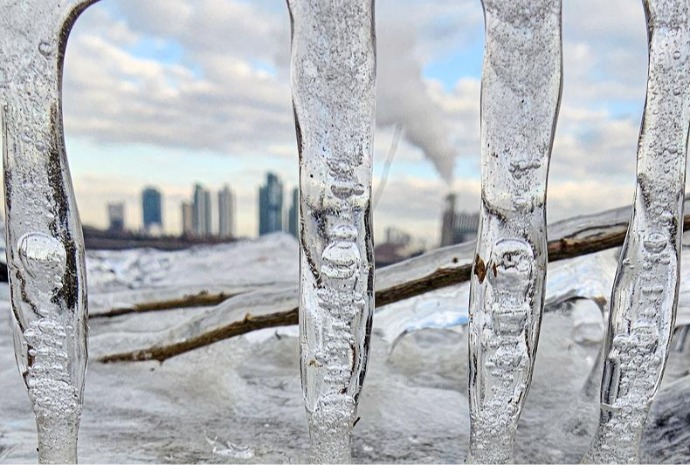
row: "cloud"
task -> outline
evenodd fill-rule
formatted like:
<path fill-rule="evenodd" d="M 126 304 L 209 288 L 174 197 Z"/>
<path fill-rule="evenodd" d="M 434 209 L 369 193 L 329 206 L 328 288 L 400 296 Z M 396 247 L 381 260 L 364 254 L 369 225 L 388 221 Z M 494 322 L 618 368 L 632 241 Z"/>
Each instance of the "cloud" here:
<path fill-rule="evenodd" d="M 377 124 L 384 127 L 399 123 L 403 125 L 405 139 L 420 149 L 448 185 L 452 184 L 456 158 L 459 152 L 458 144 L 454 144 L 451 127 L 443 108 L 444 92 L 434 89 L 434 83 L 423 78 L 422 66 L 433 58 L 448 52 L 461 44 L 467 44 L 481 21 L 481 10 L 471 7 L 468 1 L 422 3 L 408 0 L 401 2 L 381 2 L 377 23 L 378 73 L 377 98 Z"/>
<path fill-rule="evenodd" d="M 294 139 L 294 133 L 288 83 L 253 65 L 248 58 L 229 49 L 224 55 L 219 44 L 213 49 L 206 48 L 206 39 L 197 38 L 190 44 L 200 49 L 183 48 L 194 58 L 169 61 L 154 56 L 144 56 L 131 50 L 132 44 L 113 39 L 100 33 L 107 13 L 99 11 L 92 17 L 88 9 L 78 25 L 68 48 L 64 85 L 66 128 L 68 135 L 109 143 L 142 143 L 194 150 L 208 150 L 235 155 L 253 155 L 267 143 L 281 144 Z M 126 18 L 132 37 L 149 37 L 150 31 L 133 29 L 138 20 L 157 16 L 141 3 L 137 2 L 142 11 Z M 166 1 L 164 7 L 156 11 L 172 11 L 183 17 L 186 2 Z M 182 37 L 161 36 L 160 40 L 193 40 L 192 32 Z M 207 10 L 211 30 L 217 19 Z M 156 31 L 168 22 L 152 23 Z M 248 21 L 247 12 L 240 11 L 245 15 L 234 21 Z M 198 20 L 198 14 L 187 20 L 192 24 Z M 117 24 L 123 21 L 110 16 L 111 23 Z M 234 31 L 232 22 L 225 26 Z"/>
<path fill-rule="evenodd" d="M 571 85 L 578 86 L 579 93 L 586 91 L 579 86 L 601 87 L 599 95 L 592 98 L 615 99 L 631 99 L 644 98 L 647 58 L 646 28 L 642 2 L 630 2 L 626 0 L 611 0 L 604 2 L 596 0 L 578 0 L 578 2 L 564 2 L 563 10 L 565 51 Z M 568 52 L 579 50 L 587 49 L 587 54 L 579 59 Z"/>
<path fill-rule="evenodd" d="M 375 217 L 374 226 L 376 230 L 376 237 L 382 239 L 385 235 L 385 229 L 389 226 L 394 226 L 409 232 L 415 236 L 427 239 L 427 246 L 435 246 L 440 241 L 440 227 L 445 195 L 446 187 L 444 182 L 439 179 L 423 179 L 407 176 L 399 176 L 388 179 L 386 190 L 374 212 Z M 458 204 L 459 210 L 468 212 L 477 211 L 479 207 L 479 196 L 480 188 L 478 180 L 459 180 L 455 180 L 455 190 L 458 195 Z M 404 202 L 399 201 L 404 198 Z"/>
<path fill-rule="evenodd" d="M 634 188 L 634 182 L 626 184 L 617 184 L 605 183 L 595 180 L 569 180 L 571 181 L 555 182 L 549 184 L 547 217 L 549 223 L 580 215 L 591 214 L 632 204 Z"/>
<path fill-rule="evenodd" d="M 78 22 L 69 45 L 65 78 L 65 109 L 67 136 L 104 144 L 130 145 L 147 144 L 195 157 L 201 151 L 244 160 L 256 176 L 252 185 L 241 189 L 254 209 L 255 186 L 261 181 L 262 169 L 276 163 L 290 177 L 296 172 L 295 139 L 288 80 L 289 20 L 284 2 L 278 0 L 113 0 L 90 8 Z M 549 187 L 550 219 L 632 201 L 638 130 L 645 93 L 646 65 L 646 35 L 642 6 L 622 0 L 580 0 L 564 3 L 564 92 L 551 166 Z M 378 48 L 377 155 L 380 164 L 390 143 L 391 125 L 400 122 L 405 125 L 405 138 L 393 163 L 424 168 L 431 163 L 444 181 L 451 182 L 473 205 L 478 205 L 468 185 L 479 182 L 479 76 L 464 76 L 465 63 L 458 63 L 455 87 L 424 76 L 428 65 L 453 58 L 458 50 L 480 45 L 483 25 L 480 2 L 473 0 L 378 0 L 377 5 Z M 447 185 L 439 180 L 413 178 L 410 170 L 390 179 L 375 221 L 378 229 L 399 220 L 420 235 L 434 237 Z M 247 211 L 254 222 L 255 210 Z"/>
<path fill-rule="evenodd" d="M 175 39 L 190 55 L 190 60 L 198 52 L 256 60 L 273 61 L 279 51 L 285 54 L 289 53 L 289 20 L 285 2 L 258 0 L 251 1 L 231 0 L 196 0 L 192 2 L 185 0 L 164 0 L 142 2 L 138 0 L 120 0 L 117 5 L 133 28 L 155 36 Z"/>
<path fill-rule="evenodd" d="M 71 134 L 111 143 L 145 143 L 212 150 L 233 154 L 256 151 L 261 144 L 285 145 L 294 138 L 288 81 L 289 23 L 285 6 L 265 1 L 252 2 L 220 0 L 200 0 L 193 5 L 181 0 L 147 1 L 121 0 L 115 4 L 125 20 L 110 14 L 110 26 L 106 26 L 109 17 L 106 10 L 88 11 L 77 26 L 68 54 L 65 85 L 67 130 Z M 378 6 L 378 123 L 384 127 L 400 122 L 405 125 L 405 138 L 423 152 L 445 180 L 451 181 L 457 150 L 437 97 L 433 98 L 433 84 L 422 78 L 422 64 L 432 58 L 428 50 L 449 50 L 454 42 L 467 42 L 482 17 L 475 6 L 471 15 L 463 14 L 470 2 L 440 2 L 432 8 L 425 2 L 406 0 L 403 5 L 383 0 Z M 132 51 L 134 40 L 121 40 L 127 36 L 171 42 L 182 50 L 181 59 L 171 64 L 154 57 L 143 57 Z M 118 37 L 104 37 L 100 31 L 117 26 Z M 408 15 L 399 14 L 402 6 Z"/>

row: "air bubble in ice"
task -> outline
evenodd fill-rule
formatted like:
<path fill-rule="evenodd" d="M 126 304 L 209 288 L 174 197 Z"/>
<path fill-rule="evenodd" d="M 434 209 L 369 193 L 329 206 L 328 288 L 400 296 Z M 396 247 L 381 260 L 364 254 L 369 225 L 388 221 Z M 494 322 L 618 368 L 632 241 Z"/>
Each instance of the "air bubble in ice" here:
<path fill-rule="evenodd" d="M 357 237 L 357 229 L 353 225 L 347 224 L 341 224 L 336 226 L 331 230 L 330 237 L 334 239 L 339 239 L 343 241 L 347 241 L 354 242 Z"/>
<path fill-rule="evenodd" d="M 66 263 L 66 252 L 62 243 L 58 240 L 52 237 L 42 233 L 29 233 L 22 236 L 18 242 L 18 250 L 21 262 L 26 270 L 35 280 L 30 285 L 42 287 L 59 285 L 61 278 L 65 271 Z M 51 289 L 43 289 L 47 291 Z"/>
<path fill-rule="evenodd" d="M 668 243 L 668 238 L 660 232 L 655 232 L 650 234 L 644 239 L 643 244 L 647 251 L 653 254 L 657 254 L 662 252 L 666 247 Z"/>
<path fill-rule="evenodd" d="M 364 192 L 364 187 L 360 184 L 355 184 L 348 182 L 340 182 L 336 181 L 331 187 L 332 193 L 337 197 L 341 199 L 346 199 L 353 196 L 361 196 Z"/>
<path fill-rule="evenodd" d="M 329 278 L 338 279 L 343 279 L 351 277 L 355 272 L 361 259 L 360 253 L 356 245 L 352 242 L 344 241 L 340 241 L 328 245 L 322 254 L 323 264 L 322 272 Z"/>

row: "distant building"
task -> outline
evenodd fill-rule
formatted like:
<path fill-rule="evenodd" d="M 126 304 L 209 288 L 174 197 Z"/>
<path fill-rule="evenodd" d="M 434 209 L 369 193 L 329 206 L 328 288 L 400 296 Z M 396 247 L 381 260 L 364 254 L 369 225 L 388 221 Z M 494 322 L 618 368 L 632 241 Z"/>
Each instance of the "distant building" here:
<path fill-rule="evenodd" d="M 109 203 L 107 206 L 109 222 L 109 230 L 115 232 L 120 232 L 124 231 L 125 227 L 125 203 Z"/>
<path fill-rule="evenodd" d="M 204 228 L 206 237 L 213 235 L 212 222 L 212 210 L 211 195 L 210 191 L 206 190 L 204 192 L 204 197 L 205 219 L 205 226 Z"/>
<path fill-rule="evenodd" d="M 408 233 L 400 229 L 393 227 L 387 227 L 385 230 L 386 239 L 386 243 L 398 245 L 404 247 L 408 246 L 412 241 L 412 236 Z"/>
<path fill-rule="evenodd" d="M 191 203 L 187 202 L 183 202 L 181 205 L 182 215 L 182 227 L 183 235 L 188 236 L 194 234 L 193 223 L 193 207 Z"/>
<path fill-rule="evenodd" d="M 294 188 L 292 192 L 292 203 L 289 209 L 288 218 L 288 230 L 294 237 L 299 238 L 299 188 Z"/>
<path fill-rule="evenodd" d="M 144 229 L 149 232 L 156 228 L 163 230 L 162 211 L 162 196 L 160 191 L 153 187 L 148 187 L 142 191 L 142 203 L 143 221 Z"/>
<path fill-rule="evenodd" d="M 207 236 L 211 234 L 211 206 L 210 193 L 208 190 L 204 189 L 202 185 L 196 184 L 194 188 L 192 211 L 192 233 L 197 236 L 202 237 Z"/>
<path fill-rule="evenodd" d="M 477 239 L 480 217 L 479 213 L 460 213 L 457 215 L 456 226 L 456 237 L 458 237 L 458 242 L 465 242 Z"/>
<path fill-rule="evenodd" d="M 476 239 L 479 225 L 479 213 L 458 213 L 456 210 L 456 194 L 452 193 L 446 197 L 446 205 L 443 212 L 441 234 L 441 247 L 447 246 Z"/>
<path fill-rule="evenodd" d="M 266 184 L 259 189 L 259 235 L 262 235 L 283 230 L 283 187 L 281 182 L 275 174 L 271 173 L 267 173 Z"/>
<path fill-rule="evenodd" d="M 408 233 L 400 229 L 392 227 L 388 227 L 385 231 L 386 240 L 382 243 L 378 243 L 375 248 L 375 261 L 377 266 L 384 266 L 401 261 L 405 259 L 422 253 L 423 249 L 418 244 L 414 244 L 412 236 Z"/>
<path fill-rule="evenodd" d="M 218 192 L 219 231 L 219 236 L 223 238 L 229 238 L 234 237 L 235 223 L 235 197 L 230 189 L 227 185 Z"/>
<path fill-rule="evenodd" d="M 452 193 L 445 198 L 446 204 L 443 213 L 442 219 L 441 238 L 441 248 L 456 243 L 455 238 L 455 233 L 457 216 L 456 209 L 456 195 Z"/>

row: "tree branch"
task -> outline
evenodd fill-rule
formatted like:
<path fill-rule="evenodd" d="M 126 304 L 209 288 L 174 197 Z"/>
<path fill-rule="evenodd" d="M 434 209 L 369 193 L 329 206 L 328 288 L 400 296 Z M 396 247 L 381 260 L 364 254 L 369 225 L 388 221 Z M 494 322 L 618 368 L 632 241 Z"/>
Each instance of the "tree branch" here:
<path fill-rule="evenodd" d="M 144 302 L 125 307 L 117 307 L 101 312 L 95 313 L 89 316 L 90 321 L 99 318 L 110 318 L 135 313 L 141 313 L 157 311 L 164 311 L 177 309 L 194 307 L 215 306 L 231 298 L 241 294 L 243 292 L 228 292 L 212 293 L 206 290 L 203 290 L 197 293 L 176 298 L 148 302 Z"/>
<path fill-rule="evenodd" d="M 102 354 L 96 358 L 103 363 L 129 361 L 164 360 L 221 340 L 260 329 L 298 324 L 298 291 L 291 287 L 266 291 L 261 290 L 236 296 L 205 313 L 197 316 L 177 327 L 157 335 L 157 341 L 128 341 L 116 345 L 131 347 L 131 343 L 142 346 L 136 349 Z M 376 306 L 380 307 L 469 280 L 475 258 L 475 242 L 439 249 L 378 270 L 376 285 Z M 598 214 L 579 217 L 556 223 L 550 226 L 548 247 L 549 261 L 556 261 L 596 252 L 623 245 L 631 211 L 630 206 Z M 684 228 L 690 227 L 690 214 L 684 217 Z"/>

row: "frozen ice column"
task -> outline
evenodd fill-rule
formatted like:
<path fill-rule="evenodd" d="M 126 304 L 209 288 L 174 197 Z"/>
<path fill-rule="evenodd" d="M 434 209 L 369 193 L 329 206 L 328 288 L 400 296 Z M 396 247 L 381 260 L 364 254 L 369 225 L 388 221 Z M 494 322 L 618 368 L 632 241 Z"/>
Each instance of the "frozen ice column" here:
<path fill-rule="evenodd" d="M 311 461 L 318 463 L 345 463 L 351 460 L 351 431 L 356 420 L 357 402 L 366 369 L 373 302 L 373 284 L 374 272 L 370 199 L 375 108 L 375 45 L 373 0 L 328 1 L 318 0 L 288 0 L 292 24 L 292 49 L 291 76 L 300 164 L 301 286 L 300 317 L 301 373 L 311 438 Z"/>
<path fill-rule="evenodd" d="M 600 426 L 584 461 L 598 463 L 635 463 L 639 461 L 639 444 L 649 409 L 662 377 L 668 353 L 677 308 L 688 129 L 690 122 L 690 2 L 686 0 L 645 0 L 649 45 L 649 62 L 647 96 L 638 149 L 637 180 L 633 214 L 621 256 L 613 289 L 601 392 Z"/>
<path fill-rule="evenodd" d="M 481 161 L 482 179 L 481 224 L 471 285 L 469 333 L 471 438 L 468 461 L 479 463 L 506 463 L 511 461 L 518 420 L 530 385 L 542 313 L 547 259 L 545 213 L 547 175 L 560 99 L 562 67 L 561 46 L 561 0 L 483 0 L 486 26 L 485 53 L 481 97 Z"/>
<path fill-rule="evenodd" d="M 86 343 L 86 302 L 83 239 L 65 154 L 61 107 L 61 81 L 67 36 L 77 16 L 91 1 L 40 0 L 4 1 L 0 3 L 0 112 L 2 119 L 5 192 L 7 260 L 9 271 L 15 346 L 18 365 L 25 382 L 37 421 L 39 462 L 44 463 L 74 463 L 77 459 L 77 436 L 81 411 L 87 354 Z"/>

